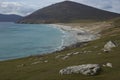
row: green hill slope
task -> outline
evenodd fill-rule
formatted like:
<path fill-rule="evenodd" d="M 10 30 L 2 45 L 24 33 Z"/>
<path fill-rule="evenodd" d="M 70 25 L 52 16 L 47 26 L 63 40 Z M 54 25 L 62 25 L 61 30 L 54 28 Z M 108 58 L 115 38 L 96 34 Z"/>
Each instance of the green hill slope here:
<path fill-rule="evenodd" d="M 119 80 L 120 78 L 120 40 L 120 27 L 116 26 L 117 25 L 112 25 L 110 28 L 101 32 L 102 36 L 100 39 L 90 42 L 82 47 L 73 48 L 50 54 L 43 55 L 39 56 L 33 56 L 26 58 L 0 62 L 0 80 Z M 102 71 L 98 75 L 94 76 L 86 76 L 79 74 L 65 75 L 61 75 L 59 74 L 59 70 L 68 66 L 85 64 L 94 63 L 101 64 L 101 65 L 106 63 L 109 62 L 113 64 L 113 67 L 111 68 L 106 67 L 102 67 Z M 108 53 L 103 52 L 102 49 L 106 42 L 110 41 L 110 40 L 114 41 L 118 46 Z M 64 60 L 62 60 L 61 58 L 57 58 L 56 60 L 56 56 L 61 55 L 65 55 L 71 52 L 82 52 L 81 54 L 75 55 L 70 56 L 68 59 Z M 85 51 L 92 51 L 90 52 L 82 53 Z M 115 22 L 114 24 L 116 24 Z"/>

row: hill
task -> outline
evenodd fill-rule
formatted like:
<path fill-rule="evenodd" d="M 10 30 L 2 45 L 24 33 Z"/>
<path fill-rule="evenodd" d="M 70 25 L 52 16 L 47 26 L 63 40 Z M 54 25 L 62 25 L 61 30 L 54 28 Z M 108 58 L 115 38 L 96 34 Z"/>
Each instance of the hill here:
<path fill-rule="evenodd" d="M 0 14 L 0 22 L 15 22 L 21 19 L 22 19 L 22 17 L 18 15 L 10 14 L 11 15 Z"/>
<path fill-rule="evenodd" d="M 108 22 L 107 21 L 106 24 L 111 24 L 111 26 L 106 26 L 109 28 L 105 28 L 101 33 L 101 38 L 94 41 L 89 42 L 85 45 L 81 47 L 78 47 L 64 50 L 59 52 L 55 52 L 51 54 L 47 54 L 38 56 L 33 56 L 26 58 L 12 60 L 8 61 L 4 61 L 0 62 L 0 80 L 119 80 L 120 78 L 120 61 L 119 63 L 120 57 L 120 29 L 119 25 L 115 25 L 118 24 L 119 24 L 120 19 L 116 19 L 116 20 Z M 62 75 L 59 74 L 59 70 L 64 68 L 68 66 L 80 65 L 83 64 L 91 64 L 89 63 L 97 64 L 95 63 L 102 65 L 102 64 L 106 64 L 108 62 L 112 63 L 113 67 L 112 68 L 106 67 L 102 67 L 102 68 L 101 72 L 97 75 L 93 76 L 85 76 L 81 74 Z M 118 46 L 114 48 L 109 52 L 107 53 L 102 51 L 103 48 L 106 43 L 107 42 L 111 40 L 114 41 Z M 68 58 L 64 60 L 60 59 L 65 55 L 72 52 L 82 52 L 81 54 L 73 55 L 72 55 Z M 59 55 L 64 55 L 58 58 L 55 57 Z M 92 23 L 85 23 L 88 24 L 94 24 L 94 22 Z M 97 24 L 99 25 L 98 22 Z M 102 24 L 101 22 L 100 24 Z M 104 25 L 103 26 L 104 28 Z"/>
<path fill-rule="evenodd" d="M 120 16 L 120 14 L 115 13 L 102 10 L 92 7 L 78 3 L 70 1 L 66 1 L 62 2 L 50 5 L 50 6 L 40 9 L 25 17 L 20 21 L 18 22 L 21 23 L 59 23 L 74 22 L 79 22 L 81 20 L 104 20 L 114 18 Z"/>

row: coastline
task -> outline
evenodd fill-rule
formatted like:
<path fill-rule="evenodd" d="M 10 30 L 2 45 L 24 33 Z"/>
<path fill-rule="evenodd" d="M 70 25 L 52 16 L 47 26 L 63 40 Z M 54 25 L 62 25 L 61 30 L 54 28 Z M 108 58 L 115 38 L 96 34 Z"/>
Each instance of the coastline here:
<path fill-rule="evenodd" d="M 61 40 L 62 40 L 61 43 L 62 44 L 54 49 L 56 50 L 47 53 L 39 54 L 41 55 L 46 54 L 50 54 L 55 52 L 62 51 L 68 49 L 80 47 L 91 41 L 95 40 L 100 38 L 100 35 L 98 31 L 97 32 L 97 29 L 95 33 L 92 33 L 92 30 L 88 29 L 85 27 L 77 27 L 73 25 L 72 26 L 68 24 L 63 23 L 61 24 L 47 24 L 54 28 L 56 28 L 60 30 L 63 34 L 63 36 Z M 72 24 L 76 24 L 78 26 L 82 26 L 75 23 L 69 23 Z M 101 27 L 100 25 L 99 27 Z"/>
<path fill-rule="evenodd" d="M 120 30 L 118 26 L 117 28 L 113 26 L 112 25 L 110 29 L 106 29 L 104 32 L 100 32 L 105 35 L 101 35 L 100 39 L 88 42 L 87 45 L 83 43 L 83 46 L 78 47 L 74 48 L 67 49 L 61 50 L 63 51 L 54 52 L 50 54 L 39 55 L 26 57 L 22 58 L 19 58 L 11 60 L 4 61 L 0 61 L 0 69 L 1 71 L 0 76 L 0 80 L 7 80 L 9 79 L 14 80 L 25 79 L 30 80 L 28 79 L 34 80 L 32 79 L 49 80 L 61 80 L 59 79 L 67 80 L 65 79 L 75 80 L 88 79 L 88 76 L 86 79 L 86 76 L 79 74 L 64 75 L 60 75 L 59 72 L 60 70 L 70 66 L 75 66 L 85 64 L 99 64 L 102 66 L 103 66 L 101 71 L 100 74 L 94 76 L 89 78 L 91 80 L 95 79 L 96 80 L 106 79 L 110 80 L 119 79 L 120 70 L 119 65 L 120 67 L 119 61 L 120 53 L 119 55 L 120 50 L 120 46 L 119 45 L 115 48 L 114 48 L 108 53 L 102 51 L 103 48 L 106 43 L 111 40 L 111 41 L 115 41 L 118 45 L 120 43 L 120 39 L 119 34 L 120 36 Z M 111 68 L 102 65 L 106 65 L 106 63 L 110 63 L 114 66 Z M 112 76 L 114 72 L 115 76 Z M 46 76 L 47 74 L 47 78 Z M 28 74 L 29 73 L 31 74 Z M 5 77 L 6 76 L 8 77 Z"/>
<path fill-rule="evenodd" d="M 58 51 L 63 50 L 70 47 L 77 47 L 79 44 L 79 46 L 84 43 L 88 43 L 87 42 L 95 40 L 100 38 L 100 34 L 96 33 L 98 34 L 91 33 L 89 29 L 81 28 L 77 28 L 73 26 L 67 26 L 63 24 L 62 25 L 60 24 L 49 24 L 51 25 L 55 28 L 61 29 L 59 30 L 63 32 L 63 33 L 67 33 L 69 41 L 71 39 L 70 43 L 68 40 L 68 42 L 64 40 L 63 42 L 62 40 L 61 47 L 62 48 L 58 49 Z M 67 36 L 64 36 L 65 39 Z M 69 44 L 64 44 L 67 43 Z"/>

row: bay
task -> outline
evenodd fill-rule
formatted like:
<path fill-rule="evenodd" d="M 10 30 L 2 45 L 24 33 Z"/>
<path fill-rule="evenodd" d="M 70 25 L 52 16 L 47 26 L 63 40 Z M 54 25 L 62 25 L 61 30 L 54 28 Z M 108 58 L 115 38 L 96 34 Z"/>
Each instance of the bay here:
<path fill-rule="evenodd" d="M 33 55 L 37 55 L 41 54 L 48 53 L 52 52 L 62 47 L 63 41 L 62 43 L 63 39 L 63 38 L 65 35 L 63 32 L 56 28 L 54 28 L 50 25 L 44 24 L 17 24 L 9 22 L 0 22 L 0 60 L 4 60 L 20 58 L 29 56 Z"/>

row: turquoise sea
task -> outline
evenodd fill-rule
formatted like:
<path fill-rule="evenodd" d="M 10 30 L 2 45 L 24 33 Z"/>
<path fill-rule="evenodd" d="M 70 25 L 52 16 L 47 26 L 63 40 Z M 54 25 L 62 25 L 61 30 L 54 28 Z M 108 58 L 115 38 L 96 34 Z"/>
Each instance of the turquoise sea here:
<path fill-rule="evenodd" d="M 9 22 L 0 22 L 0 60 L 4 60 L 20 58 L 29 56 L 34 55 L 44 54 L 45 53 L 49 53 L 59 49 L 62 47 L 63 43 L 66 34 L 59 29 L 52 27 L 52 25 L 42 24 L 17 24 Z"/>

